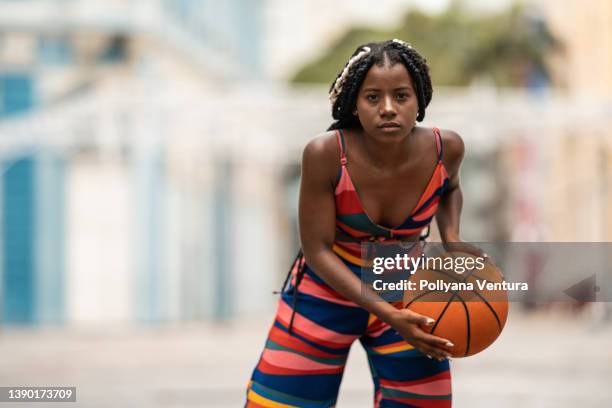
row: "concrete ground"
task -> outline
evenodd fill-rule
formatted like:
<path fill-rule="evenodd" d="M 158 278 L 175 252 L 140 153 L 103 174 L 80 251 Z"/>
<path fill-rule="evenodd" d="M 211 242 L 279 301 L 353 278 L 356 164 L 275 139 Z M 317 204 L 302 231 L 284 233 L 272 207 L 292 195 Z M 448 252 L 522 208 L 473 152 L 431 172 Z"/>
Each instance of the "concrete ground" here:
<path fill-rule="evenodd" d="M 0 386 L 77 386 L 77 403 L 49 403 L 48 407 L 210 407 L 221 408 L 242 406 L 245 386 L 263 345 L 270 318 L 221 325 L 207 324 L 170 326 L 19 329 L 6 327 L 0 333 Z M 509 321 L 502 335 L 494 345 L 479 355 L 452 361 L 454 407 L 518 407 L 524 408 L 569 407 L 612 407 L 612 325 L 599 323 L 585 315 L 571 317 L 557 313 L 526 314 L 511 311 Z M 337 407 L 371 407 L 372 387 L 364 354 L 357 342 L 352 351 L 346 370 Z M 0 403 L 0 408 L 32 406 L 28 404 Z"/>

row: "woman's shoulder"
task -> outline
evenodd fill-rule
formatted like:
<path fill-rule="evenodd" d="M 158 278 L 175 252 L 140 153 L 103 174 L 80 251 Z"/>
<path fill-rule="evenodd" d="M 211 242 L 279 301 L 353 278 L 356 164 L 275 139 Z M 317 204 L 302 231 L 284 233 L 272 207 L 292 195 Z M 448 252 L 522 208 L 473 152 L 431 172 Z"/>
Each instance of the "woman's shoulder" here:
<path fill-rule="evenodd" d="M 456 149 L 463 146 L 463 140 L 459 133 L 453 130 L 440 128 L 440 132 L 444 146 L 448 145 L 450 149 L 454 148 Z"/>
<path fill-rule="evenodd" d="M 441 137 L 443 149 L 443 161 L 445 165 L 451 172 L 459 167 L 464 156 L 465 150 L 463 139 L 456 131 L 448 129 L 439 129 Z"/>
<path fill-rule="evenodd" d="M 316 174 L 317 178 L 335 180 L 337 174 L 340 166 L 340 150 L 337 133 L 336 131 L 327 131 L 317 135 L 308 142 L 304 148 L 302 159 L 302 171 Z"/>
<path fill-rule="evenodd" d="M 337 132 L 335 131 L 325 131 L 315 136 L 308 142 L 304 148 L 304 152 L 303 156 L 317 161 L 322 160 L 329 161 L 333 158 L 339 160 L 340 154 Z"/>

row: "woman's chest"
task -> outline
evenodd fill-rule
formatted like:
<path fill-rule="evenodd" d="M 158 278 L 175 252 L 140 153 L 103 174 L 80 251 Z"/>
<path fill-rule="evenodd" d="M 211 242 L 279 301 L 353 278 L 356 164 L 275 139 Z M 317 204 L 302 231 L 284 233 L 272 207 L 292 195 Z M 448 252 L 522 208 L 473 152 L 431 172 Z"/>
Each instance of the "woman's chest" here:
<path fill-rule="evenodd" d="M 435 182 L 435 176 L 437 164 L 431 160 L 418 160 L 398 171 L 378 171 L 357 162 L 347 167 L 348 171 L 363 209 L 373 223 L 390 228 L 399 226 L 415 211 L 430 183 Z"/>

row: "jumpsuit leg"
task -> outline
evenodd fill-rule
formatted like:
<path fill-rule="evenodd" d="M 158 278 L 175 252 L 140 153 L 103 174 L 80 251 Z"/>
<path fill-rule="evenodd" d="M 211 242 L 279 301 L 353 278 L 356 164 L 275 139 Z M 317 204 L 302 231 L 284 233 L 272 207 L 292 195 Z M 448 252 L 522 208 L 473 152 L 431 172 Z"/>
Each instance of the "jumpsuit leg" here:
<path fill-rule="evenodd" d="M 449 363 L 447 359 L 441 362 L 435 359 L 430 359 L 407 342 L 392 328 L 387 324 L 381 321 L 375 315 L 371 315 L 366 333 L 359 339 L 367 354 L 375 389 L 374 408 L 418 407 L 429 408 L 444 408 L 451 407 L 452 401 L 451 379 Z"/>
<path fill-rule="evenodd" d="M 299 296 L 291 334 L 288 329 L 293 309 L 295 290 L 295 276 L 289 289 L 282 294 L 279 300 L 274 322 L 269 332 L 264 349 L 247 388 L 246 408 L 267 407 L 287 408 L 291 407 L 318 408 L 335 406 L 347 356 L 353 342 L 359 338 L 367 354 L 375 389 L 374 404 L 375 408 L 392 407 L 420 407 L 443 408 L 451 407 L 452 399 L 450 370 L 448 361 L 441 362 L 427 357 L 404 340 L 394 329 L 354 303 L 342 297 L 305 265 L 304 276 L 299 288 Z M 346 263 L 357 274 L 359 268 Z"/>
<path fill-rule="evenodd" d="M 305 272 L 299 287 L 299 300 L 297 304 L 291 333 L 288 332 L 295 292 L 293 284 L 281 296 L 278 303 L 275 320 L 270 330 L 262 353 L 248 386 L 246 407 L 331 407 L 335 406 L 346 361 L 352 343 L 362 335 L 367 324 L 368 313 L 354 303 L 344 299 L 305 266 Z"/>

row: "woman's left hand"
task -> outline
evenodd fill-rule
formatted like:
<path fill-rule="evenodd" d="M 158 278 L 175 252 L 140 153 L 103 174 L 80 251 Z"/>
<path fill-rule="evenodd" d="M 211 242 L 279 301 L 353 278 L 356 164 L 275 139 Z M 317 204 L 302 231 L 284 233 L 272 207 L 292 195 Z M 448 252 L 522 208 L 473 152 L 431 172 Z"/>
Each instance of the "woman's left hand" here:
<path fill-rule="evenodd" d="M 458 237 L 454 238 L 448 239 L 442 243 L 446 251 L 451 252 L 461 252 L 469 254 L 474 256 L 483 258 L 487 261 L 493 263 L 488 254 L 482 249 L 476 245 L 472 243 L 467 242 Z"/>

